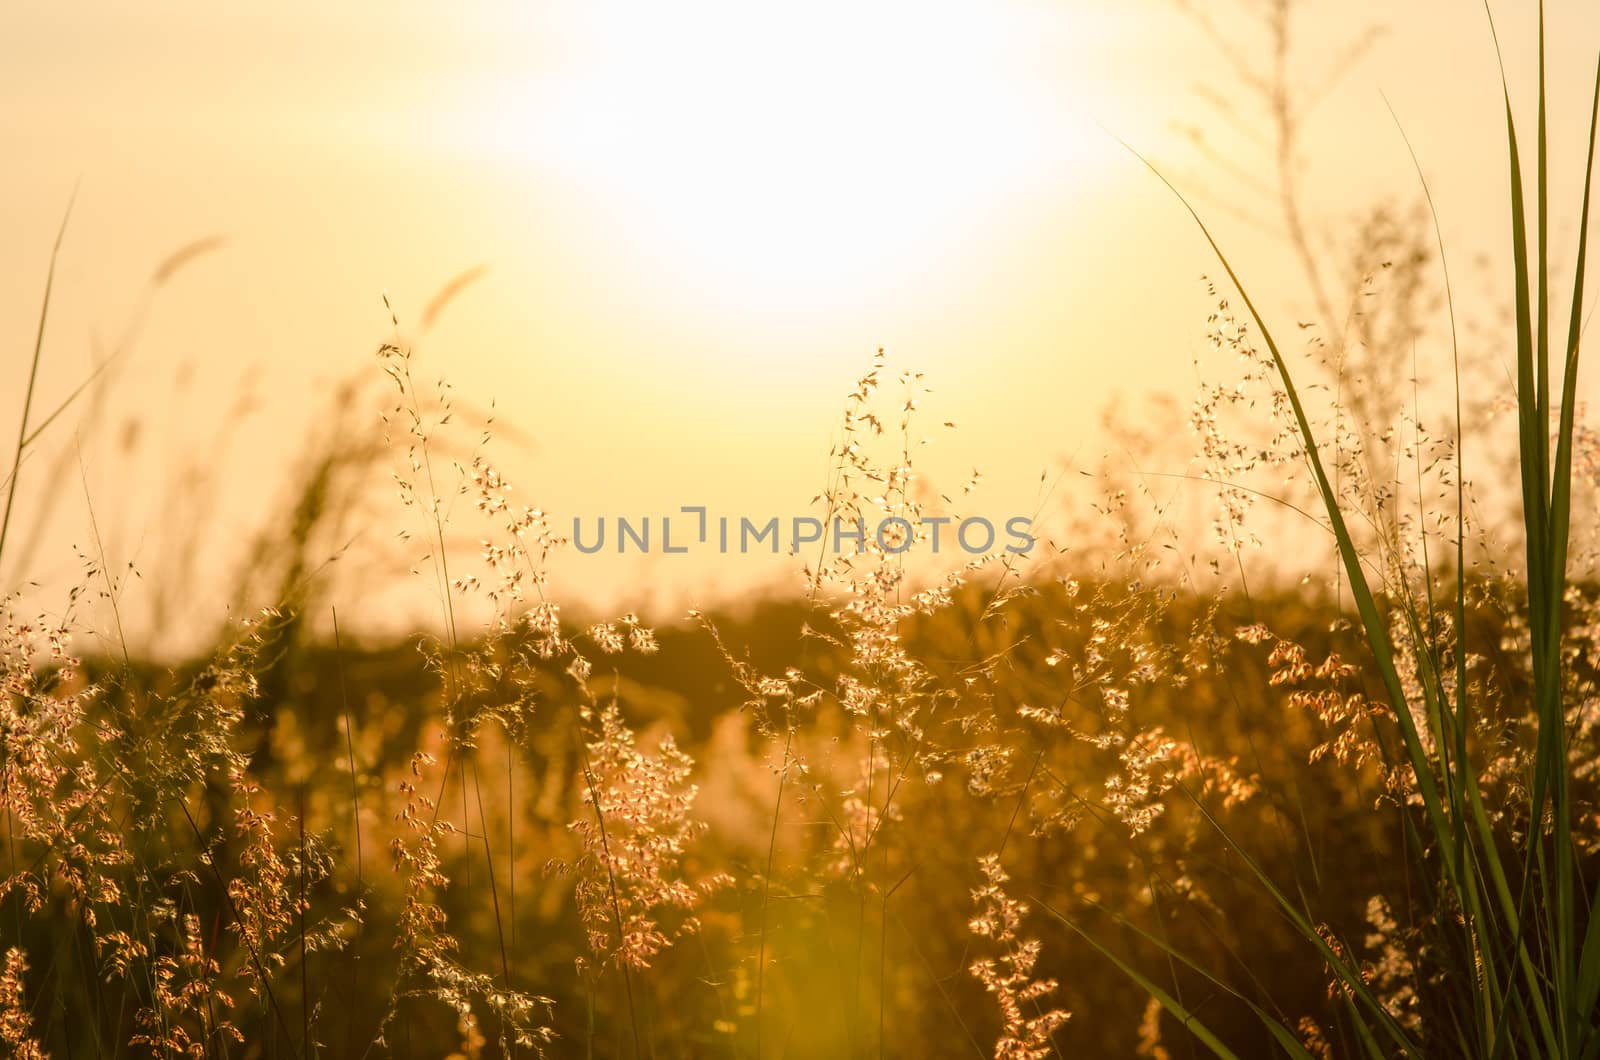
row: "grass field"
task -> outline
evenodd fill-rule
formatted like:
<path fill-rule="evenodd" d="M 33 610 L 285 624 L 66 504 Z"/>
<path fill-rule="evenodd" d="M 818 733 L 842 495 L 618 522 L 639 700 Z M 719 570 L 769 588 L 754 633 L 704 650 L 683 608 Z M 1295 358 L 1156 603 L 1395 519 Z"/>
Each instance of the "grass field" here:
<path fill-rule="evenodd" d="M 1591 166 L 1549 157 L 1542 52 L 1539 85 L 1507 87 L 1505 221 L 1514 269 L 1491 295 L 1512 310 L 1504 351 L 1479 361 L 1457 336 L 1456 292 L 1419 162 L 1415 219 L 1377 215 L 1338 331 L 1258 314 L 1255 279 L 1215 241 L 1214 304 L 1185 430 L 1123 428 L 1129 459 L 1084 471 L 1084 501 L 1048 533 L 1073 544 L 1055 555 L 981 554 L 940 578 L 913 563 L 946 505 L 923 488 L 916 462 L 919 378 L 840 380 L 844 408 L 817 517 L 905 519 L 911 545 L 794 557 L 804 590 L 647 624 L 553 595 L 548 571 L 573 559 L 563 519 L 529 506 L 495 466 L 494 431 L 453 412 L 426 350 L 396 330 L 375 342 L 370 425 L 310 461 L 295 502 L 240 575 L 253 608 L 184 661 L 141 658 L 120 609 L 135 576 L 90 553 L 68 615 L 40 617 L 24 591 L 5 599 L 0 635 L 0 952 L 0 1043 L 14 1057 L 983 1056 L 1600 1057 L 1600 521 L 1600 445 L 1578 398 Z M 324 581 L 316 544 L 351 493 L 375 484 L 438 615 L 412 638 L 385 644 L 340 629 L 362 606 Z M 16 485 L 58 411 L 34 399 L 49 313 L 9 392 L 23 405 L 0 542 L 28 517 Z M 1550 196 L 1558 165 L 1583 173 L 1574 256 L 1555 261 Z M 1442 303 L 1449 329 L 1422 329 L 1426 305 Z M 92 612 L 111 639 L 74 643 Z M 1592 159 L 1599 71 L 1586 134 Z"/>

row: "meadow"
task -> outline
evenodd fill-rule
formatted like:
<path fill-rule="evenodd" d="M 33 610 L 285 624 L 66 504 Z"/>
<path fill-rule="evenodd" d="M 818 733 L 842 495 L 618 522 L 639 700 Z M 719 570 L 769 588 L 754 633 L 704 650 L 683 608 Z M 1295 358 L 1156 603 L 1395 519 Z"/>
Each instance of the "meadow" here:
<path fill-rule="evenodd" d="M 905 520 L 910 546 L 794 556 L 800 590 L 649 623 L 555 596 L 548 573 L 571 558 L 570 520 L 531 506 L 538 484 L 509 483 L 495 464 L 497 426 L 459 407 L 398 307 L 347 407 L 354 423 L 307 454 L 295 501 L 262 534 L 230 595 L 249 610 L 180 662 L 140 657 L 121 611 L 135 575 L 91 551 L 67 614 L 39 615 L 23 591 L 5 599 L 0 634 L 0 804 L 5 810 L 0 906 L 0 1044 L 15 1057 L 1225 1057 L 1600 1057 L 1600 578 L 1600 441 L 1579 400 L 1591 162 L 1548 157 L 1543 80 L 1505 113 L 1511 270 L 1488 296 L 1510 309 L 1506 334 L 1467 334 L 1420 162 L 1416 211 L 1373 210 L 1315 327 L 1258 314 L 1250 269 L 1220 246 L 1192 403 L 1107 425 L 1124 457 L 1075 471 L 1076 491 L 1034 523 L 1066 548 L 969 556 L 937 578 L 909 562 L 964 499 L 940 496 L 917 473 L 924 381 L 871 360 L 843 397 L 817 518 Z M 353 636 L 339 624 L 361 608 L 325 577 L 332 523 L 375 510 L 439 605 L 433 625 L 394 643 Z M 29 448 L 63 411 L 34 403 L 48 315 L 14 392 L 24 404 L 0 540 L 27 520 L 16 493 Z M 1574 256 L 1555 260 L 1549 196 L 1558 165 L 1583 173 Z M 114 633 L 108 642 L 77 638 L 91 611 Z M 151 589 L 181 612 L 184 585 Z M 1586 129 L 1593 158 L 1600 71 Z"/>

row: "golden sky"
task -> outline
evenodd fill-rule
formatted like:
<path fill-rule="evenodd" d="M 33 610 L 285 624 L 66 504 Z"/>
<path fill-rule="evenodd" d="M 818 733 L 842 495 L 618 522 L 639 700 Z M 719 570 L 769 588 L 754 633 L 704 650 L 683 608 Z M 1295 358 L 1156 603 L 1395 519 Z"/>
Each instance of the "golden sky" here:
<path fill-rule="evenodd" d="M 998 517 L 1033 510 L 1040 474 L 1104 449 L 1098 418 L 1114 399 L 1191 388 L 1208 302 L 1198 278 L 1215 267 L 1179 206 L 1107 133 L 1135 143 L 1202 199 L 1248 274 L 1288 276 L 1271 201 L 1195 151 L 1174 126 L 1199 122 L 1228 167 L 1269 177 L 1260 147 L 1215 117 L 1201 96 L 1236 90 L 1220 60 L 1170 2 L 592 3 L 274 5 L 245 14 L 201 3 L 153 3 L 90 13 L 47 4 L 8 5 L 0 16 L 0 232 L 0 437 L 13 438 L 51 242 L 74 183 L 82 181 L 61 258 L 38 404 L 51 408 L 88 373 L 135 311 L 152 267 L 177 246 L 214 234 L 228 240 L 164 289 L 92 415 L 81 404 L 25 465 L 21 497 L 65 489 L 32 570 L 0 569 L 0 582 L 72 580 L 92 498 L 113 563 L 149 569 L 183 546 L 189 521 L 174 514 L 175 468 L 198 457 L 219 471 L 205 501 L 224 527 L 200 551 L 218 568 L 284 495 L 284 476 L 342 379 L 377 376 L 372 350 L 391 330 L 380 296 L 387 290 L 409 335 L 437 289 L 470 266 L 488 271 L 451 304 L 419 348 L 423 375 L 447 375 L 464 405 L 495 403 L 508 430 L 495 454 L 524 499 L 564 517 L 666 512 L 699 502 L 730 513 L 803 514 L 820 484 L 841 399 L 881 346 L 893 367 L 925 372 L 929 475 L 947 490 L 984 471 L 977 507 Z M 1505 227 L 1497 78 L 1482 9 L 1469 2 L 1315 3 L 1299 9 L 1294 65 L 1312 83 L 1370 23 L 1386 32 L 1307 119 L 1305 185 L 1321 239 L 1379 196 L 1414 196 L 1415 180 L 1382 98 L 1392 101 L 1427 167 L 1455 254 L 1498 254 Z M 679 602 L 789 580 L 793 562 L 661 557 L 564 560 L 562 578 L 590 600 Z M 1600 32 L 1591 4 L 1551 4 L 1554 149 L 1576 149 L 1584 117 L 1584 56 Z M 1529 69 L 1528 4 L 1498 4 L 1513 79 Z M 64 486 L 43 481 L 57 451 L 82 445 Z M 254 400 L 223 450 L 212 444 L 246 388 Z M 1285 316 L 1304 311 L 1305 291 L 1278 284 L 1271 300 Z M 1217 13 L 1247 51 L 1260 43 L 1236 14 Z M 387 547 L 392 524 L 365 531 Z"/>

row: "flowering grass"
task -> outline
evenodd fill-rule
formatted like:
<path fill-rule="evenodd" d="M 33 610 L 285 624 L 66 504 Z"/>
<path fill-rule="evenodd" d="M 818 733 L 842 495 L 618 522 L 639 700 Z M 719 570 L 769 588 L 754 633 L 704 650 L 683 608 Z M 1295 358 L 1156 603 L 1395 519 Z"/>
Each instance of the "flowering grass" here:
<path fill-rule="evenodd" d="M 1580 238 L 1566 335 L 1553 322 L 1545 106 L 1541 84 L 1534 173 L 1525 178 L 1507 90 L 1517 387 L 1496 399 L 1516 414 L 1517 496 L 1497 497 L 1467 460 L 1470 365 L 1454 333 L 1436 372 L 1423 372 L 1414 327 L 1429 255 L 1375 256 L 1373 244 L 1416 242 L 1375 221 L 1348 328 L 1287 349 L 1213 240 L 1234 296 L 1218 288 L 1184 453 L 1140 442 L 1137 461 L 1105 464 L 1064 557 L 976 556 L 935 582 L 913 580 L 898 543 L 797 559 L 799 594 L 656 627 L 553 598 L 548 572 L 569 548 L 549 513 L 525 501 L 492 460 L 494 424 L 461 411 L 399 322 L 377 350 L 383 442 L 341 437 L 312 462 L 286 528 L 254 554 L 268 600 L 189 663 L 158 667 L 127 646 L 81 659 L 73 646 L 81 606 L 118 611 L 127 580 L 96 554 L 66 618 L 38 619 L 15 597 L 0 612 L 1 1040 L 11 1056 L 996 1056 L 1600 1056 L 1600 918 L 1593 915 L 1600 856 L 1600 585 L 1595 584 L 1600 449 L 1577 404 L 1586 245 Z M 308 548 L 336 498 L 385 454 L 392 458 L 393 516 L 415 577 L 438 599 L 437 621 L 409 645 L 349 643 Z M 897 517 L 924 548 L 933 525 L 972 501 L 930 490 L 916 469 L 920 376 L 888 382 L 881 355 L 848 393 L 818 510 L 822 520 Z M 1364 399 L 1351 376 L 1402 357 L 1416 380 L 1408 402 Z M 8 527 L 24 450 L 60 409 L 33 423 L 31 381 L 6 496 Z M 1266 563 L 1275 538 L 1305 567 Z"/>

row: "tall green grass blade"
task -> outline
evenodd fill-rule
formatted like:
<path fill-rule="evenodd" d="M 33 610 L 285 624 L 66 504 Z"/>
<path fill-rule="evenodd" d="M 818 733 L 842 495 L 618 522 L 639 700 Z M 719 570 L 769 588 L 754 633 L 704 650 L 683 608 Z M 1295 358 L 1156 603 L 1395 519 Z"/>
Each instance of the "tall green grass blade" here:
<path fill-rule="evenodd" d="M 1429 633 L 1434 627 L 1431 580 L 1427 616 L 1409 593 L 1396 603 L 1414 641 L 1431 646 L 1419 652 L 1420 703 L 1406 700 L 1385 625 L 1287 363 L 1253 300 L 1198 212 L 1165 176 L 1134 152 L 1187 208 L 1246 305 L 1285 389 L 1370 648 L 1391 701 L 1446 882 L 1458 896 L 1466 933 L 1462 951 L 1473 967 L 1470 1028 L 1452 1014 L 1458 1046 L 1481 1055 L 1573 1055 L 1596 1037 L 1591 1013 L 1600 997 L 1600 919 L 1591 915 L 1580 954 L 1576 947 L 1579 916 L 1572 845 L 1560 655 L 1571 500 L 1570 481 L 1593 159 L 1600 128 L 1600 67 L 1596 73 L 1584 186 L 1580 242 L 1563 370 L 1560 415 L 1552 467 L 1549 291 L 1549 160 L 1544 11 L 1540 4 L 1536 163 L 1532 189 L 1527 186 L 1507 79 L 1500 61 L 1508 150 L 1516 339 L 1519 451 L 1537 738 L 1530 795 L 1531 824 L 1520 896 L 1513 894 L 1470 759 L 1467 735 L 1471 726 L 1465 646 L 1466 610 L 1465 506 L 1459 345 L 1447 264 L 1456 409 L 1455 684 L 1453 705 Z M 1212 820 L 1219 832 L 1349 989 L 1350 1004 L 1371 1009 L 1384 1031 L 1405 1049 L 1410 1044 L 1368 993 L 1353 983 L 1333 950 L 1245 852 Z M 1418 708 L 1438 732 L 1437 767 L 1419 741 Z M 1554 824 L 1553 850 L 1542 841 L 1548 805 Z M 1373 1027 L 1353 1008 L 1356 1030 L 1367 1039 Z M 1434 226 L 1442 260 L 1444 249 L 1435 209 Z M 1501 932 L 1508 927 L 1512 937 L 1506 949 Z"/>
<path fill-rule="evenodd" d="M 1227 1048 L 1217 1036 L 1185 1006 L 1154 982 L 1143 975 L 1082 929 L 1047 906 L 1043 907 L 1110 961 L 1130 979 L 1160 1004 L 1220 1060 L 1239 1060 L 1237 1054 Z"/>
<path fill-rule="evenodd" d="M 1582 328 L 1587 241 L 1593 179 L 1593 163 L 1600 124 L 1600 62 L 1597 62 L 1586 163 L 1573 291 L 1562 379 L 1562 399 L 1551 501 L 1551 547 L 1554 571 L 1564 578 L 1570 529 L 1572 456 L 1575 427 L 1576 398 Z M 1600 1002 L 1600 915 L 1595 911 L 1600 904 L 1600 890 L 1589 907 L 1589 920 L 1582 948 L 1577 958 L 1572 1011 L 1575 1035 L 1594 1036 L 1590 1015 Z M 1570 906 L 1562 912 L 1568 924 L 1575 926 L 1576 885 L 1568 887 L 1563 894 Z M 1570 862 L 1570 841 L 1562 846 Z M 1565 760 L 1565 740 L 1560 752 Z"/>
<path fill-rule="evenodd" d="M 1332 947 L 1306 916 L 1301 913 L 1270 877 L 1215 818 L 1199 799 L 1189 792 L 1191 801 L 1232 852 L 1242 861 L 1296 929 L 1318 952 L 1329 969 L 1352 998 L 1360 1002 L 1395 1045 L 1408 1055 L 1421 1055 L 1403 1029 L 1372 992 L 1359 970 L 1351 967 L 1347 958 Z"/>
<path fill-rule="evenodd" d="M 1536 261 L 1535 339 L 1536 401 L 1535 415 L 1540 428 L 1540 444 L 1537 450 L 1539 479 L 1540 483 L 1549 481 L 1548 431 L 1551 418 L 1549 367 L 1549 302 L 1548 249 L 1549 245 L 1548 160 L 1545 25 L 1544 2 L 1538 4 L 1538 96 L 1536 142 L 1536 196 L 1538 255 Z"/>
<path fill-rule="evenodd" d="M 1570 1035 L 1577 1026 L 1574 991 L 1577 974 L 1573 945 L 1576 929 L 1570 812 L 1561 683 L 1561 614 L 1566 564 L 1564 532 L 1556 528 L 1556 505 L 1568 506 L 1569 482 L 1551 480 L 1549 459 L 1548 296 L 1547 286 L 1548 180 L 1545 136 L 1544 13 L 1540 4 L 1539 168 L 1536 188 L 1539 230 L 1537 312 L 1529 302 L 1526 209 L 1515 130 L 1502 61 L 1501 70 L 1511 157 L 1514 267 L 1518 329 L 1518 404 L 1534 701 L 1538 727 L 1530 804 L 1527 862 L 1516 924 L 1519 942 L 1528 929 L 1527 902 L 1534 885 L 1547 900 L 1540 910 L 1548 915 L 1532 929 L 1543 932 L 1542 949 L 1551 955 L 1548 987 L 1554 995 L 1561 1055 L 1570 1055 Z M 1543 836 L 1547 803 L 1554 819 L 1554 873 L 1551 881 Z M 1581 314 L 1582 266 L 1586 229 L 1581 237 L 1575 313 Z M 1589 196 L 1591 163 L 1586 163 L 1585 215 Z M 1536 316 L 1539 331 L 1531 331 Z"/>
<path fill-rule="evenodd" d="M 1583 1013 L 1592 1013 L 1600 1000 L 1600 915 L 1596 911 L 1596 903 L 1600 903 L 1600 893 L 1590 907 L 1588 924 L 1580 957 L 1575 992 L 1575 1013 L 1583 1020 Z M 1600 1034 L 1592 1025 L 1585 1027 L 1580 1024 L 1581 1033 L 1593 1044 L 1600 1044 Z"/>
<path fill-rule="evenodd" d="M 1159 948 L 1171 959 L 1176 961 L 1244 1004 L 1259 1018 L 1269 1033 L 1286 1052 L 1297 1060 L 1315 1060 L 1302 1043 L 1292 1035 L 1280 1020 L 1230 984 L 1220 979 L 1165 941 L 1151 934 L 1119 914 L 1096 904 L 1090 903 L 1099 911 L 1149 943 Z M 1084 931 L 1047 903 L 1034 896 L 1031 900 L 1064 925 L 1087 938 Z M 1089 940 L 1104 952 L 1104 948 Z"/>
<path fill-rule="evenodd" d="M 1482 807 L 1477 778 L 1468 754 L 1467 737 L 1471 724 L 1465 631 L 1467 625 L 1465 535 L 1466 530 L 1465 475 L 1460 348 L 1458 326 L 1448 260 L 1436 203 L 1416 150 L 1391 106 L 1390 112 L 1413 163 L 1429 212 L 1440 260 L 1450 331 L 1452 379 L 1455 414 L 1454 439 L 1456 530 L 1454 553 L 1456 578 L 1453 605 L 1455 625 L 1455 680 L 1456 700 L 1453 723 L 1456 776 L 1452 785 L 1452 815 L 1456 828 L 1457 851 L 1463 860 L 1463 900 L 1476 983 L 1471 995 L 1482 1024 L 1486 1052 L 1492 1057 L 1501 1055 L 1508 1046 L 1507 1024 L 1514 1007 L 1525 1022 L 1527 1014 L 1515 1005 L 1505 1003 L 1498 986 L 1499 978 L 1511 979 L 1518 973 L 1515 966 L 1503 971 L 1493 902 L 1485 903 L 1481 894 L 1485 869 L 1479 861 L 1491 862 L 1490 875 L 1503 881 L 1505 876 L 1498 847 L 1486 827 L 1484 843 L 1471 842 L 1472 806 Z"/>
<path fill-rule="evenodd" d="M 1565 592 L 1565 546 L 1557 556 L 1554 505 L 1570 488 L 1551 478 L 1549 439 L 1552 406 L 1549 372 L 1549 262 L 1547 108 L 1544 4 L 1539 4 L 1538 164 L 1537 201 L 1539 234 L 1536 367 L 1538 380 L 1536 416 L 1539 427 L 1539 486 L 1551 492 L 1543 508 L 1545 540 L 1543 575 L 1546 607 L 1543 638 L 1535 637 L 1535 684 L 1541 747 L 1539 765 L 1545 774 L 1555 818 L 1553 853 L 1555 872 L 1553 903 L 1548 900 L 1543 909 L 1555 919 L 1545 930 L 1554 954 L 1554 991 L 1561 1016 L 1558 1026 L 1565 1056 L 1573 1023 L 1570 1009 L 1576 966 L 1573 944 L 1576 931 L 1565 731 L 1560 672 L 1561 613 Z M 1578 274 L 1575 304 L 1581 304 L 1582 276 Z M 1537 815 L 1529 834 L 1539 834 Z M 1563 390 L 1571 392 L 1571 380 L 1565 380 Z M 1585 231 L 1580 234 L 1580 246 L 1587 240 Z"/>
<path fill-rule="evenodd" d="M 1387 631 L 1335 492 L 1324 467 L 1316 437 L 1286 361 L 1268 325 L 1232 265 L 1194 206 L 1159 169 L 1128 145 L 1124 144 L 1178 199 L 1195 222 L 1239 294 L 1266 345 L 1291 406 L 1309 464 L 1331 526 L 1367 641 L 1372 651 L 1398 723 L 1432 831 L 1443 849 L 1450 849 L 1451 827 L 1443 811 L 1436 783 L 1392 655 Z M 1457 867 L 1449 857 L 1443 859 L 1447 875 L 1455 882 Z"/>
<path fill-rule="evenodd" d="M 1344 999 L 1346 1009 L 1350 1016 L 1351 1023 L 1367 1057 L 1371 1060 L 1391 1060 L 1374 1037 L 1365 1022 L 1361 1019 L 1358 1011 L 1347 995 Z"/>

